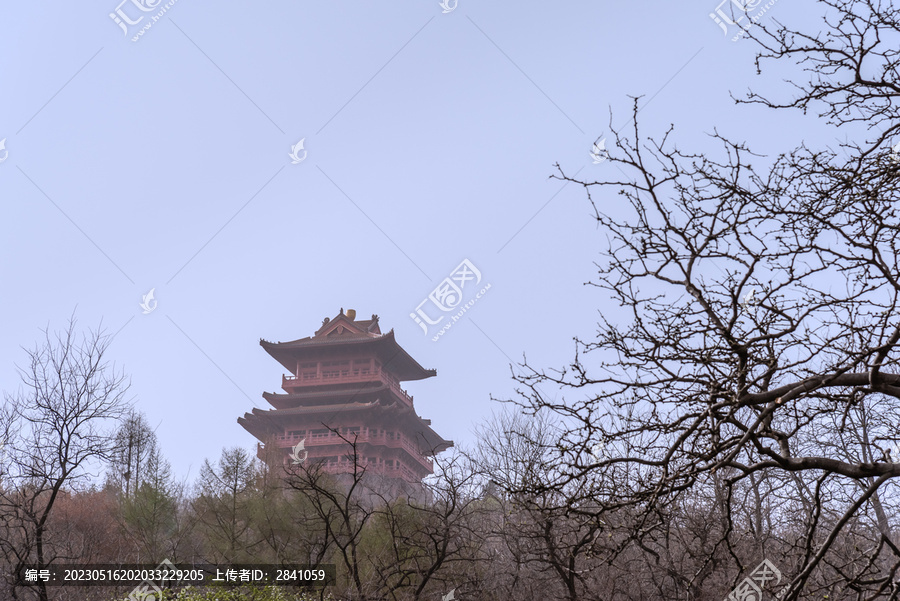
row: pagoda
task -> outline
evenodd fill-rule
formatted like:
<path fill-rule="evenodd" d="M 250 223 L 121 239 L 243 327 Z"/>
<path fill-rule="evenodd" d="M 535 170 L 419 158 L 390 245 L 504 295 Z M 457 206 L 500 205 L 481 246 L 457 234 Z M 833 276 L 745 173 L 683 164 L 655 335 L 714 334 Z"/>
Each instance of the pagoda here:
<path fill-rule="evenodd" d="M 365 320 L 356 320 L 356 311 L 342 309 L 335 318 L 325 318 L 322 325 L 312 336 L 288 342 L 259 341 L 262 347 L 290 373 L 282 376 L 282 393 L 262 393 L 273 409 L 255 409 L 238 419 L 238 423 L 259 440 L 258 455 L 271 464 L 318 463 L 327 473 L 348 474 L 363 468 L 367 474 L 418 485 L 422 479 L 434 471 L 430 458 L 452 446 L 452 441 L 445 440 L 430 427 L 431 422 L 416 415 L 412 397 L 400 387 L 400 382 L 425 379 L 436 375 L 436 370 L 423 368 L 396 341 L 392 330 L 382 335 L 376 314 Z"/>

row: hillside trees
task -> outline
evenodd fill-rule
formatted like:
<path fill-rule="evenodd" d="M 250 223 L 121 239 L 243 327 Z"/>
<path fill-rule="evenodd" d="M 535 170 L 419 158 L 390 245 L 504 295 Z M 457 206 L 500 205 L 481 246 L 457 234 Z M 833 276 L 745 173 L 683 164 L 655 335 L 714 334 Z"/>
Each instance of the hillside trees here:
<path fill-rule="evenodd" d="M 32 349 L 27 351 L 27 364 L 19 369 L 22 385 L 17 393 L 8 395 L 0 415 L 0 431 L 4 444 L 4 469 L 0 491 L 0 552 L 11 572 L 5 576 L 12 587 L 11 594 L 18 598 L 23 583 L 11 581 L 25 564 L 42 568 L 61 560 L 78 560 L 69 546 L 57 544 L 50 531 L 51 521 L 63 496 L 88 478 L 91 469 L 110 459 L 115 449 L 113 429 L 129 408 L 126 399 L 128 380 L 106 358 L 110 339 L 99 330 L 79 333 L 74 317 L 64 330 L 54 333 L 45 329 L 43 339 Z M 46 587 L 40 582 L 34 591 L 41 601 L 49 599 Z"/>
<path fill-rule="evenodd" d="M 900 10 L 887 3 L 818 1 L 822 21 L 805 20 L 802 28 L 757 24 L 749 32 L 761 49 L 756 62 L 765 73 L 769 60 L 794 63 L 809 74 L 794 79 L 796 97 L 783 101 L 755 91 L 744 100 L 777 110 L 819 111 L 823 126 L 855 136 L 838 150 L 801 145 L 768 159 L 716 132 L 717 153 L 688 151 L 676 144 L 677 130 L 646 138 L 639 125 L 636 102 L 632 130 L 618 134 L 605 180 L 582 182 L 560 170 L 558 178 L 583 185 L 608 243 L 594 284 L 620 304 L 622 319 L 601 319 L 595 339 L 578 338 L 575 359 L 557 371 L 532 367 L 518 380 L 528 388 L 518 402 L 530 413 L 555 415 L 563 426 L 550 461 L 560 468 L 549 479 L 522 484 L 521 494 L 544 495 L 566 491 L 559 506 L 582 508 L 599 519 L 614 511 L 630 520 L 617 524 L 633 549 L 665 548 L 665 529 L 647 526 L 705 497 L 725 520 L 709 543 L 731 556 L 732 585 L 765 557 L 781 567 L 788 583 L 785 598 L 898 595 L 897 487 L 900 404 L 900 235 L 900 160 L 890 152 L 899 132 Z M 559 386 L 572 392 L 568 400 L 553 401 L 540 394 L 541 387 Z M 675 590 L 689 591 L 709 570 L 701 564 Z M 599 442 L 609 454 L 592 458 L 590 451 Z M 598 189 L 618 191 L 617 197 L 598 199 Z M 709 552 L 709 566 L 720 556 Z M 597 487 L 572 486 L 597 481 Z"/>

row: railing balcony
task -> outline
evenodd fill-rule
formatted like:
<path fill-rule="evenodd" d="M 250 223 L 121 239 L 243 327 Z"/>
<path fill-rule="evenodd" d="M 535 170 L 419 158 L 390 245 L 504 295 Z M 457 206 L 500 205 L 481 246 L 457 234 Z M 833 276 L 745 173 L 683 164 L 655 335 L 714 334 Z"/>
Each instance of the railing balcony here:
<path fill-rule="evenodd" d="M 292 387 L 318 385 L 334 383 L 379 381 L 381 378 L 378 370 L 353 370 L 348 369 L 340 371 L 324 372 L 320 374 L 312 372 L 308 372 L 297 375 L 289 375 L 283 376 L 283 384 Z"/>
<path fill-rule="evenodd" d="M 366 473 L 373 475 L 382 476 L 390 478 L 400 478 L 412 482 L 421 480 L 413 471 L 404 466 L 396 467 L 390 467 L 382 465 L 365 465 Z M 353 473 L 354 469 L 353 466 L 345 462 L 328 462 L 324 464 L 325 472 L 340 474 L 341 473 Z"/>
<path fill-rule="evenodd" d="M 425 458 L 424 453 L 411 441 L 403 436 L 390 438 L 386 435 L 359 434 L 353 433 L 344 433 L 343 436 L 351 443 L 355 441 L 357 445 L 366 443 L 389 448 L 403 448 L 414 458 L 429 469 L 433 469 L 433 462 Z M 308 450 L 317 447 L 328 445 L 347 445 L 350 451 L 348 443 L 335 433 L 330 431 L 326 434 L 319 434 L 310 436 L 286 435 L 275 436 L 274 439 L 278 447 L 283 448 L 292 447 L 305 438 L 304 447 Z"/>
<path fill-rule="evenodd" d="M 308 386 L 319 386 L 332 384 L 381 382 L 386 385 L 401 398 L 405 400 L 412 406 L 414 398 L 401 388 L 399 381 L 390 374 L 379 369 L 371 370 L 359 369 L 355 370 L 347 369 L 339 371 L 325 371 L 321 373 L 303 372 L 298 375 L 284 375 L 282 386 L 285 390 L 302 388 Z"/>

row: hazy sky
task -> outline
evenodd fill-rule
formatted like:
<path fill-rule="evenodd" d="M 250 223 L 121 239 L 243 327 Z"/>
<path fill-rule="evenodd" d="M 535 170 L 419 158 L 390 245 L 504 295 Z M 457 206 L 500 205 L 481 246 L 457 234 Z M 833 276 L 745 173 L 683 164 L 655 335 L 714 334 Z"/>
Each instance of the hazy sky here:
<path fill-rule="evenodd" d="M 178 477 L 195 477 L 204 458 L 217 458 L 223 446 L 255 444 L 235 419 L 255 406 L 268 408 L 260 393 L 279 390 L 283 369 L 259 347 L 259 338 L 280 342 L 308 336 L 342 307 L 367 318 L 374 313 L 418 362 L 439 376 L 407 385 L 418 411 L 444 437 L 466 445 L 472 429 L 495 406 L 489 398 L 514 395 L 509 365 L 526 357 L 538 367 L 562 366 L 572 359 L 574 335 L 592 337 L 599 311 L 615 316 L 616 307 L 602 290 L 588 286 L 606 238 L 596 229 L 583 188 L 549 179 L 555 162 L 588 181 L 609 177 L 616 166 L 589 157 L 593 141 L 610 134 L 610 109 L 615 129 L 630 127 L 630 96 L 643 95 L 640 121 L 643 133 L 658 135 L 674 122 L 680 149 L 706 148 L 713 129 L 776 154 L 810 139 L 834 139 L 815 117 L 736 106 L 728 92 L 785 89 L 776 75 L 755 75 L 752 42 L 732 42 L 710 17 L 717 0 L 682 2 L 479 3 L 463 0 L 442 7 L 438 1 L 341 3 L 276 1 L 263 4 L 178 0 L 154 22 L 166 2 L 139 0 L 91 1 L 75 4 L 0 2 L 0 139 L 6 138 L 0 165 L 0 389 L 10 393 L 18 387 L 15 368 L 46 326 L 61 328 L 74 310 L 84 328 L 102 325 L 116 335 L 109 355 L 131 375 L 133 401 L 149 418 Z M 408 316 L 466 258 L 491 288 L 436 343 Z M 808 4 L 781 0 L 762 18 L 796 22 L 807 17 Z M 619 201 L 613 189 L 594 195 L 602 207 Z M 156 309 L 145 315 L 139 303 L 154 288 Z"/>

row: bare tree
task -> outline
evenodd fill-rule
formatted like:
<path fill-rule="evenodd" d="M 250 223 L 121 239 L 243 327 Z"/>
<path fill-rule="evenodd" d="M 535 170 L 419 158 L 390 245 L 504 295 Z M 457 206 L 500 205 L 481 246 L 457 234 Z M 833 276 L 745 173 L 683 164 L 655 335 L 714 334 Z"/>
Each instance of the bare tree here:
<path fill-rule="evenodd" d="M 330 542 L 325 536 L 315 509 L 304 495 L 292 494 L 284 479 L 284 471 L 280 465 L 275 466 L 281 458 L 279 449 L 278 456 L 265 464 L 262 469 L 259 486 L 259 493 L 254 500 L 253 515 L 261 543 L 259 554 L 264 554 L 270 563 L 297 564 L 316 564 L 327 563 L 331 549 Z M 271 454 L 271 449 L 276 445 L 265 445 Z"/>
<path fill-rule="evenodd" d="M 593 514 L 594 501 L 586 501 L 593 483 L 589 478 L 554 487 L 545 485 L 561 481 L 554 460 L 562 426 L 545 415 L 534 418 L 508 411 L 493 416 L 478 428 L 479 443 L 473 459 L 485 479 L 505 493 L 498 500 L 501 508 L 490 532 L 491 537 L 502 542 L 501 553 L 493 556 L 494 571 L 506 575 L 505 596 L 514 598 L 533 597 L 539 590 L 569 601 L 605 598 L 605 588 L 599 585 L 599 557 L 607 542 L 603 536 L 608 529 L 604 521 Z"/>
<path fill-rule="evenodd" d="M 458 590 L 461 597 L 480 584 L 476 576 L 479 561 L 490 559 L 482 552 L 487 540 L 480 528 L 484 512 L 475 493 L 480 476 L 464 455 L 457 453 L 444 458 L 435 457 L 436 473 L 425 482 L 427 493 L 421 500 L 402 497 L 380 507 L 373 521 L 374 541 L 365 547 L 367 560 L 372 566 L 373 578 L 378 583 L 380 598 L 419 600 L 439 597 L 451 590 Z"/>
<path fill-rule="evenodd" d="M 304 502 L 313 511 L 304 519 L 308 525 L 310 516 L 323 536 L 322 547 L 330 548 L 339 570 L 346 574 L 349 584 L 344 594 L 353 599 L 364 601 L 372 598 L 376 586 L 367 579 L 367 568 L 362 549 L 365 534 L 378 506 L 385 504 L 386 500 L 364 461 L 355 436 L 346 435 L 337 428 L 330 428 L 344 443 L 346 451 L 343 456 L 332 458 L 345 468 L 342 474 L 328 474 L 322 461 L 308 461 L 284 466 L 285 482 L 290 489 L 301 496 Z"/>
<path fill-rule="evenodd" d="M 780 566 L 790 577 L 785 598 L 813 597 L 899 598 L 900 552 L 895 535 L 898 504 L 897 424 L 900 413 L 900 157 L 888 143 L 900 130 L 900 51 L 900 9 L 882 1 L 823 1 L 819 28 L 807 17 L 800 31 L 782 24 L 754 26 L 750 33 L 762 49 L 756 63 L 793 61 L 811 73 L 807 81 L 793 81 L 798 97 L 780 102 L 752 93 L 745 100 L 773 108 L 820 109 L 826 127 L 847 129 L 858 141 L 842 143 L 839 151 L 800 146 L 768 159 L 715 133 L 721 158 L 676 148 L 674 128 L 657 138 L 641 137 L 635 101 L 633 130 L 617 137 L 607 180 L 578 181 L 560 169 L 558 178 L 583 184 L 608 242 L 595 284 L 620 305 L 619 312 L 603 311 L 596 340 L 577 339 L 575 361 L 559 371 L 533 368 L 519 380 L 530 388 L 520 402 L 529 412 L 553 412 L 565 425 L 552 461 L 559 466 L 559 478 L 522 488 L 533 495 L 597 478 L 601 488 L 585 488 L 584 502 L 602 498 L 594 516 L 627 509 L 629 545 L 647 551 L 660 543 L 662 530 L 649 527 L 657 516 L 674 516 L 670 508 L 708 497 L 723 511 L 724 527 L 713 532 L 712 549 L 725 550 L 733 560 L 732 581 L 702 594 L 721 596 L 765 556 Z M 558 402 L 541 396 L 541 385 L 558 384 L 579 396 Z M 677 587 L 681 595 L 709 571 L 701 566 Z M 600 442 L 610 455 L 587 460 L 587 451 Z M 618 190 L 619 197 L 595 200 L 596 188 Z"/>
<path fill-rule="evenodd" d="M 128 409 L 125 397 L 128 386 L 125 376 L 111 365 L 106 358 L 110 339 L 99 330 L 79 335 L 74 317 L 64 331 L 52 334 L 45 329 L 43 340 L 32 350 L 27 351 L 28 365 L 19 369 L 23 386 L 16 394 L 8 395 L 0 417 L 0 431 L 3 437 L 5 458 L 0 491 L 0 549 L 12 575 L 19 577 L 25 564 L 44 569 L 58 559 L 74 560 L 79 558 L 66 556 L 48 535 L 50 520 L 65 489 L 74 487 L 89 476 L 91 470 L 110 458 L 115 448 L 113 429 Z M 41 601 L 47 601 L 47 591 L 42 582 L 32 590 Z M 15 599 L 23 591 L 22 582 L 15 582 L 12 593 Z"/>

